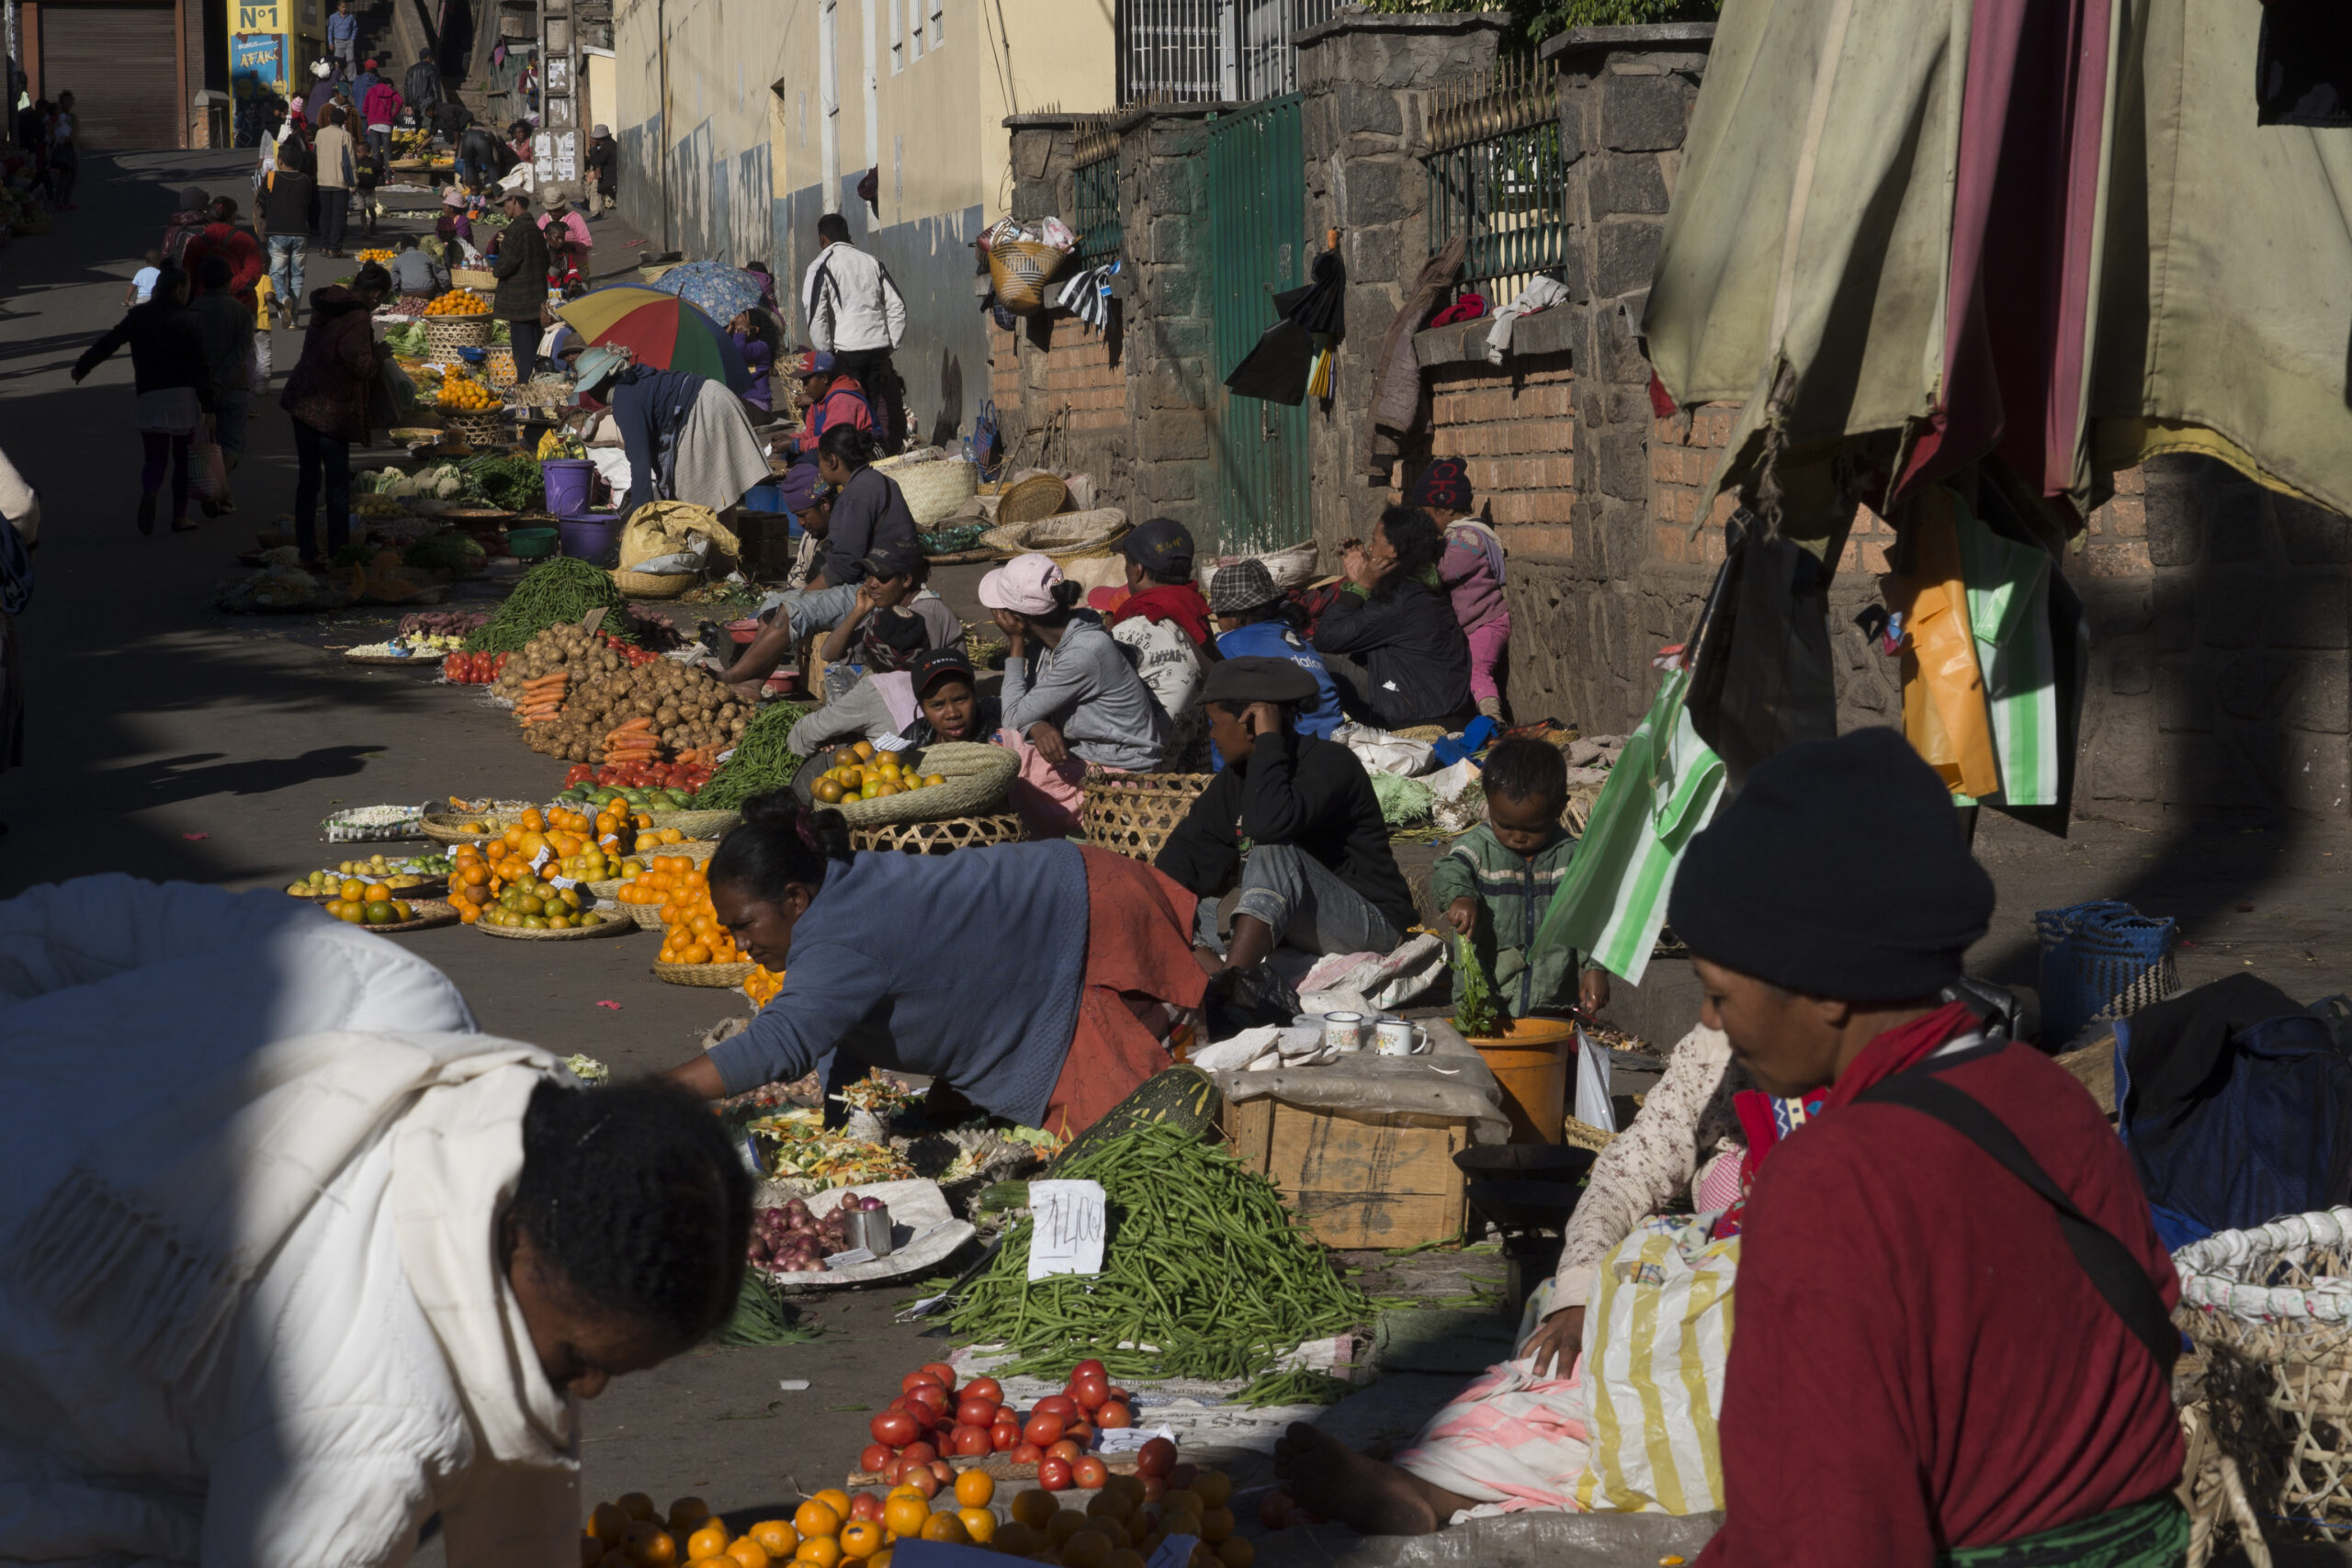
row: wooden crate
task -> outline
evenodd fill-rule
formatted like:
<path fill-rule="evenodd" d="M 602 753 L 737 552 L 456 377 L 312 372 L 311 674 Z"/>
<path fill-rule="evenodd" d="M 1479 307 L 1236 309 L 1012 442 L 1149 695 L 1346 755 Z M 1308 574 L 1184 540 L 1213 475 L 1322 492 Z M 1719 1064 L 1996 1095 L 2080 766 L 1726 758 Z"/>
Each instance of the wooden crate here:
<path fill-rule="evenodd" d="M 1244 1165 L 1271 1178 L 1319 1241 L 1333 1248 L 1385 1249 L 1448 1240 L 1463 1234 L 1465 1223 L 1465 1179 L 1452 1156 L 1470 1144 L 1470 1127 L 1463 1122 L 1414 1114 L 1370 1115 L 1303 1108 L 1262 1098 L 1225 1106 L 1224 1122 L 1227 1147 Z"/>

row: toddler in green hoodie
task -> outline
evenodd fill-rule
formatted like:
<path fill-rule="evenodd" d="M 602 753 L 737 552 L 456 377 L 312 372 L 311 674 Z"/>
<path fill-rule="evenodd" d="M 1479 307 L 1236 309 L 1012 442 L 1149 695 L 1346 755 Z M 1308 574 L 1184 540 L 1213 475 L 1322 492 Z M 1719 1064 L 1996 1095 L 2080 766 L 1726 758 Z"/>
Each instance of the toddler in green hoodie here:
<path fill-rule="evenodd" d="M 1558 946 L 1533 953 L 1535 936 L 1578 843 L 1559 823 L 1566 795 L 1566 762 L 1557 748 L 1535 739 L 1505 739 L 1489 750 L 1482 774 L 1488 820 L 1453 841 L 1431 869 L 1430 888 L 1453 931 L 1467 935 L 1494 985 L 1494 996 L 1514 1018 L 1578 1008 L 1589 1015 L 1606 1007 L 1609 997 L 1608 975 L 1597 967 L 1582 966 L 1576 950 Z M 1459 1004 L 1462 978 L 1455 973 L 1455 1001 Z"/>

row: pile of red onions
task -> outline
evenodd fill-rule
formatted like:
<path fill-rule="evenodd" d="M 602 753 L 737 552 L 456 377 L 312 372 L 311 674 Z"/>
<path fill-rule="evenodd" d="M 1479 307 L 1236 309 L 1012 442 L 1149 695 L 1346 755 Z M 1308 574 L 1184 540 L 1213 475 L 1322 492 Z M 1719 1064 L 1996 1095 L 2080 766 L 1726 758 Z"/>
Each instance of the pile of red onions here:
<path fill-rule="evenodd" d="M 853 1193 L 843 1199 L 834 1213 L 863 1212 L 879 1212 L 885 1210 L 887 1206 L 884 1200 L 876 1196 L 860 1197 Z"/>
<path fill-rule="evenodd" d="M 821 1272 L 825 1255 L 847 1249 L 846 1227 L 839 1210 L 821 1220 L 815 1219 L 805 1202 L 796 1197 L 779 1208 L 761 1209 L 755 1213 L 748 1253 L 751 1262 L 782 1272 Z M 856 1200 L 845 1200 L 843 1209 Z"/>

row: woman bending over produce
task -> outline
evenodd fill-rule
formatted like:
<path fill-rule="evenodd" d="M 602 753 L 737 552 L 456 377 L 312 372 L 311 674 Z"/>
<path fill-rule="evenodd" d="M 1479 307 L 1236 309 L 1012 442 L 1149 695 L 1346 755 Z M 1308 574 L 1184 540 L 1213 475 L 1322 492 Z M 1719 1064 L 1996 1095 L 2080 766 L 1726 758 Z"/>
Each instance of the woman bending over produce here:
<path fill-rule="evenodd" d="M 1084 1129 L 1170 1062 L 1170 1043 L 1188 1039 L 1207 980 L 1190 946 L 1192 899 L 1160 873 L 1114 852 L 1057 841 L 968 850 L 943 857 L 851 852 L 842 817 L 778 792 L 745 802 L 743 823 L 724 838 L 707 874 L 713 908 L 745 953 L 786 978 L 746 1030 L 671 1070 L 671 1077 L 711 1100 L 823 1068 L 831 1096 L 876 1067 L 933 1076 L 994 1115 L 1069 1134 Z M 972 981 L 984 976 L 993 996 L 989 1008 L 972 1007 Z"/>

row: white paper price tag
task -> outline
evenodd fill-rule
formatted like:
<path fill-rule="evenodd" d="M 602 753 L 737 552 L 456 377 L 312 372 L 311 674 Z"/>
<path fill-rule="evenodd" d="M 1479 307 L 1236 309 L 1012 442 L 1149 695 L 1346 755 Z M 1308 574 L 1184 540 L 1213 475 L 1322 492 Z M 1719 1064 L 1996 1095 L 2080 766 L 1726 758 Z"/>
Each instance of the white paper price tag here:
<path fill-rule="evenodd" d="M 1097 1275 L 1101 1270 L 1107 1226 L 1106 1201 L 1102 1184 L 1091 1180 L 1059 1179 L 1031 1181 L 1029 1191 L 1033 1225 L 1027 1276 L 1031 1281 L 1060 1274 Z"/>
<path fill-rule="evenodd" d="M 549 885 L 560 890 L 575 887 L 580 885 L 578 879 L 559 874 L 546 879 Z"/>
<path fill-rule="evenodd" d="M 544 846 L 537 852 L 530 863 L 532 869 L 535 873 L 555 858 L 551 847 Z"/>
<path fill-rule="evenodd" d="M 1102 1429 L 1097 1435 L 1096 1452 L 1111 1454 L 1138 1451 L 1148 1442 L 1156 1438 L 1165 1438 L 1172 1444 L 1177 1440 L 1172 1428 L 1164 1426 L 1155 1428 L 1137 1427 Z"/>

